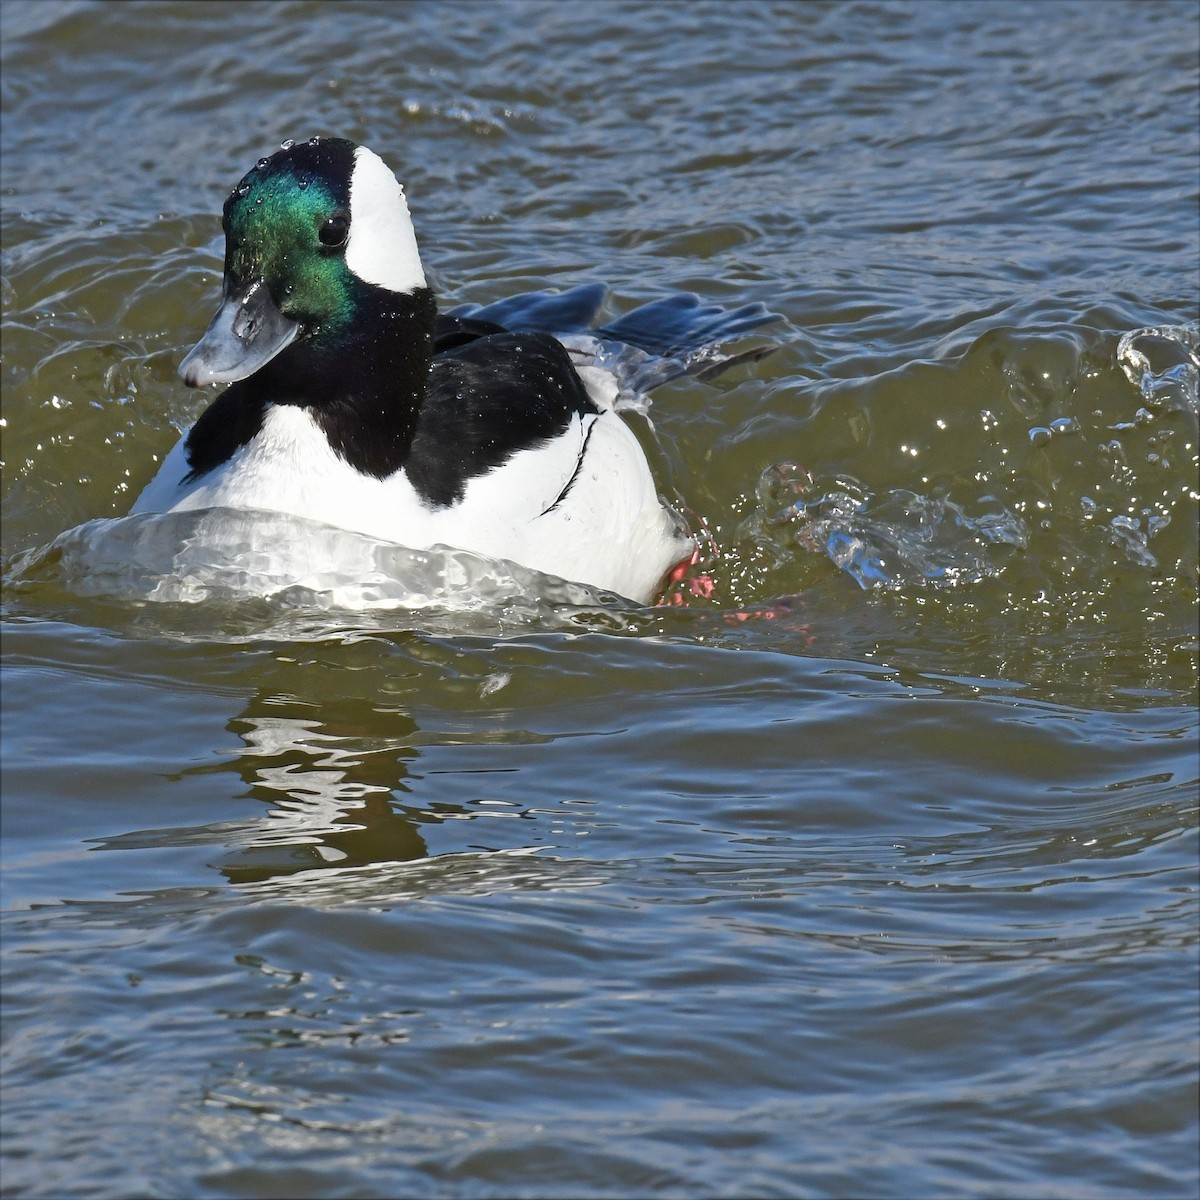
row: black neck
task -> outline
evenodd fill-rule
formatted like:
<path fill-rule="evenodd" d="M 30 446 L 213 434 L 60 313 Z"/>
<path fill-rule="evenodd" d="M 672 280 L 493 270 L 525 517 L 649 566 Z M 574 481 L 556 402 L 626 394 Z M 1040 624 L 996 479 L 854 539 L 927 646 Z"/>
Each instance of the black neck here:
<path fill-rule="evenodd" d="M 353 328 L 323 337 L 319 333 L 294 343 L 251 377 L 230 386 L 201 417 L 187 439 L 188 461 L 194 478 L 225 461 L 257 433 L 270 403 L 306 406 L 337 453 L 358 471 L 384 479 L 406 463 L 427 389 L 432 358 L 436 303 L 428 287 L 400 294 L 356 281 Z"/>
<path fill-rule="evenodd" d="M 324 431 L 333 449 L 358 470 L 382 479 L 397 470 L 408 457 L 427 386 L 432 357 L 436 302 L 427 287 L 405 295 L 362 284 L 365 293 L 354 306 L 355 325 L 326 343 L 319 335 L 284 352 L 260 373 L 269 401 L 305 405 Z"/>

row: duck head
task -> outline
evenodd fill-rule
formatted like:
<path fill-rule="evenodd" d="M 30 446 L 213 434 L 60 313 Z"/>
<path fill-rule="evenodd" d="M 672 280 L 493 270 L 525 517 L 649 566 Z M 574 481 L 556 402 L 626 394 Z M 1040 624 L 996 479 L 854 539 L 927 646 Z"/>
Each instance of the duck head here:
<path fill-rule="evenodd" d="M 404 194 L 392 171 L 370 149 L 341 138 L 314 138 L 302 143 L 289 142 L 246 174 L 225 201 L 223 219 L 226 247 L 222 302 L 203 337 L 181 363 L 180 376 L 189 387 L 232 383 L 249 377 L 285 352 L 322 355 L 348 336 L 368 295 L 379 292 L 410 295 L 427 287 Z"/>

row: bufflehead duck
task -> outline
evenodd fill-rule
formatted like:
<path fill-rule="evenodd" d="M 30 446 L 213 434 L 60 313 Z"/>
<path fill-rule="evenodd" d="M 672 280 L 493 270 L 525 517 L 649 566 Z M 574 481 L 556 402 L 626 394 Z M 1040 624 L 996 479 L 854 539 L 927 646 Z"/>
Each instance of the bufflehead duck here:
<path fill-rule="evenodd" d="M 211 508 L 257 509 L 292 514 L 417 549 L 444 545 L 502 559 L 644 602 L 653 598 L 670 569 L 691 556 L 695 543 L 659 497 L 641 445 L 614 406 L 619 392 L 613 376 L 594 366 L 596 341 L 560 336 L 585 330 L 604 294 L 596 285 L 440 315 L 423 271 L 402 186 L 378 155 L 345 139 L 315 139 L 285 145 L 246 174 L 223 205 L 226 248 L 222 302 L 202 339 L 181 363 L 180 374 L 188 386 L 227 385 L 173 450 L 132 508 L 133 514 Z M 639 348 L 645 387 L 690 368 L 678 365 L 683 355 L 775 318 L 756 304 L 726 314 L 684 295 L 651 304 L 594 333 Z"/>

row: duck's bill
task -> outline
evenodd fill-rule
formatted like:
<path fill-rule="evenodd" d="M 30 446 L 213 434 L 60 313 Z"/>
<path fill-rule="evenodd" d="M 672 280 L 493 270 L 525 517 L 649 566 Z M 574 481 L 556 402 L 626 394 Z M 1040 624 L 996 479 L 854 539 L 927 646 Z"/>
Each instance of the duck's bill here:
<path fill-rule="evenodd" d="M 236 382 L 253 374 L 286 348 L 298 334 L 300 326 L 282 314 L 272 299 L 265 282 L 255 279 L 246 287 L 229 290 L 200 342 L 194 347 L 180 364 L 179 373 L 186 385 L 193 387 Z"/>

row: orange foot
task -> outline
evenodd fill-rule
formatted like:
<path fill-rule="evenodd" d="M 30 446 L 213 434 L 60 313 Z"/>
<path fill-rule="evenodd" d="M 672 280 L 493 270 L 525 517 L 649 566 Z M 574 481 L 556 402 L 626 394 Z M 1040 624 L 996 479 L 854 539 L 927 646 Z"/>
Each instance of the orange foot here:
<path fill-rule="evenodd" d="M 804 634 L 806 645 L 813 645 L 817 638 L 811 634 L 811 625 L 806 621 L 799 620 L 800 614 L 795 610 L 802 600 L 801 596 L 785 596 L 777 599 L 774 603 L 761 608 L 743 609 L 726 611 L 721 615 L 727 624 L 735 626 L 751 620 L 779 620 L 782 628 L 790 632 Z"/>

